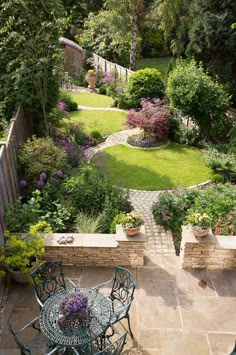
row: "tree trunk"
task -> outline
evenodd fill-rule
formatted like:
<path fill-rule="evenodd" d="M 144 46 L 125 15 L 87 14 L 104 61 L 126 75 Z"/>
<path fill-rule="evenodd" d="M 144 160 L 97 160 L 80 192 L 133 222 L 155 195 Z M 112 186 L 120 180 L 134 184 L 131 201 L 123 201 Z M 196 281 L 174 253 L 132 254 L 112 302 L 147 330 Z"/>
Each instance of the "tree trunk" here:
<path fill-rule="evenodd" d="M 137 43 L 138 23 L 138 18 L 137 14 L 134 14 L 132 18 L 131 29 L 131 38 L 130 55 L 130 70 L 136 70 L 136 61 Z"/>
<path fill-rule="evenodd" d="M 49 127 L 48 123 L 46 109 L 45 110 L 45 105 L 43 102 L 42 107 L 44 120 L 45 126 L 46 135 L 49 135 Z"/>

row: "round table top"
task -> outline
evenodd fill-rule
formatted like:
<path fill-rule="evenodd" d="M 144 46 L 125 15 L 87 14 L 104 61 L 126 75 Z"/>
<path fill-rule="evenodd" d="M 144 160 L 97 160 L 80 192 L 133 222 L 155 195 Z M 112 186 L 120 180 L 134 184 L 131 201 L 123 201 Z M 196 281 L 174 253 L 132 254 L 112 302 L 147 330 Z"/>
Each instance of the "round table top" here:
<path fill-rule="evenodd" d="M 69 293 L 75 292 L 75 289 L 69 289 L 58 292 L 54 295 L 48 298 L 41 310 L 39 320 L 41 330 L 43 334 L 57 345 L 72 346 L 79 346 L 90 342 L 101 335 L 109 325 L 111 314 L 110 304 L 106 297 L 100 293 L 96 289 L 86 288 L 78 288 L 77 290 L 87 297 L 88 301 L 88 305 L 89 319 L 78 324 L 76 326 L 69 329 L 61 329 L 58 323 L 61 302 L 64 296 Z"/>

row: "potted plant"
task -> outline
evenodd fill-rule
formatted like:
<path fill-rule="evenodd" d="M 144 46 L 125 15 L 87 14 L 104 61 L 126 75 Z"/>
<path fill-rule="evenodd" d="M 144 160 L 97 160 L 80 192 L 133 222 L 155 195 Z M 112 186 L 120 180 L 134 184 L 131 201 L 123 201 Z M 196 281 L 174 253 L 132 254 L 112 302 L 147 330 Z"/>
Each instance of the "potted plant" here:
<path fill-rule="evenodd" d="M 196 238 L 197 237 L 203 237 L 208 235 L 210 229 L 211 223 L 211 218 L 205 213 L 201 214 L 196 212 L 187 216 L 187 221 L 192 227 L 192 231 Z"/>
<path fill-rule="evenodd" d="M 89 85 L 88 86 L 89 89 L 94 89 L 96 81 L 96 75 L 95 70 L 92 69 L 88 70 L 88 71 L 85 77 L 87 82 L 88 82 Z"/>
<path fill-rule="evenodd" d="M 11 235 L 7 230 L 4 235 L 5 239 L 5 245 L 2 246 L 0 252 L 0 265 L 6 269 L 14 280 L 20 283 L 27 283 L 30 278 L 30 274 L 33 268 L 37 266 L 42 260 L 44 253 L 44 239 L 41 233 L 44 232 L 50 232 L 51 230 L 50 226 L 45 221 L 41 221 L 36 224 L 31 226 L 28 234 Z M 4 277 L 6 273 L 5 271 L 1 271 L 0 277 Z"/>
<path fill-rule="evenodd" d="M 125 213 L 121 219 L 121 224 L 127 236 L 132 236 L 137 234 L 138 233 L 139 233 L 141 226 L 144 222 L 140 214 L 137 213 L 133 211 L 131 212 L 126 214 Z"/>

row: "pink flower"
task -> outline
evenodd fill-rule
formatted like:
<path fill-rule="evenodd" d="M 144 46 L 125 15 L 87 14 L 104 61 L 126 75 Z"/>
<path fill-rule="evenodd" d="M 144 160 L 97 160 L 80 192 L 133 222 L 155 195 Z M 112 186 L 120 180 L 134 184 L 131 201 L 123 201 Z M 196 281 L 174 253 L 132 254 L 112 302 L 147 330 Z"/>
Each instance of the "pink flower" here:
<path fill-rule="evenodd" d="M 233 216 L 229 216 L 228 219 L 230 221 L 234 219 Z"/>
<path fill-rule="evenodd" d="M 162 220 L 165 221 L 169 220 L 171 218 L 169 216 L 165 215 L 163 217 L 162 215 Z"/>

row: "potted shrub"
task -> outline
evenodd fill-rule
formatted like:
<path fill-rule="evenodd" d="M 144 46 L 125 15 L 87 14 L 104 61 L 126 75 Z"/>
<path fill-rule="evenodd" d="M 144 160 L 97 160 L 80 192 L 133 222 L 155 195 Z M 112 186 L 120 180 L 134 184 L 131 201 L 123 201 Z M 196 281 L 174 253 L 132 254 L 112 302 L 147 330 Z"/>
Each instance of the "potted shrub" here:
<path fill-rule="evenodd" d="M 10 274 L 12 278 L 16 281 L 20 283 L 28 283 L 32 269 L 38 265 L 42 260 L 44 253 L 44 239 L 42 236 L 41 232 L 50 232 L 51 230 L 50 226 L 44 221 L 39 221 L 36 225 L 32 225 L 30 228 L 29 234 L 20 235 L 11 235 L 7 230 L 4 235 L 5 237 L 5 245 L 1 247 L 0 256 L 0 262 L 1 266 L 5 268 Z M 5 276 L 5 271 L 2 271 L 0 276 L 3 277 Z"/>
<path fill-rule="evenodd" d="M 96 74 L 94 70 L 92 69 L 88 70 L 88 71 L 85 77 L 87 82 L 88 82 L 89 85 L 88 86 L 89 89 L 94 89 L 96 81 Z"/>
<path fill-rule="evenodd" d="M 142 218 L 141 215 L 133 211 L 132 212 L 125 214 L 121 219 L 121 224 L 127 236 L 132 236 L 137 234 L 140 230 L 142 224 L 144 223 Z"/>
<path fill-rule="evenodd" d="M 192 227 L 192 231 L 196 238 L 197 237 L 203 237 L 208 235 L 210 229 L 211 223 L 211 218 L 205 213 L 201 214 L 196 212 L 187 216 L 187 221 Z"/>

